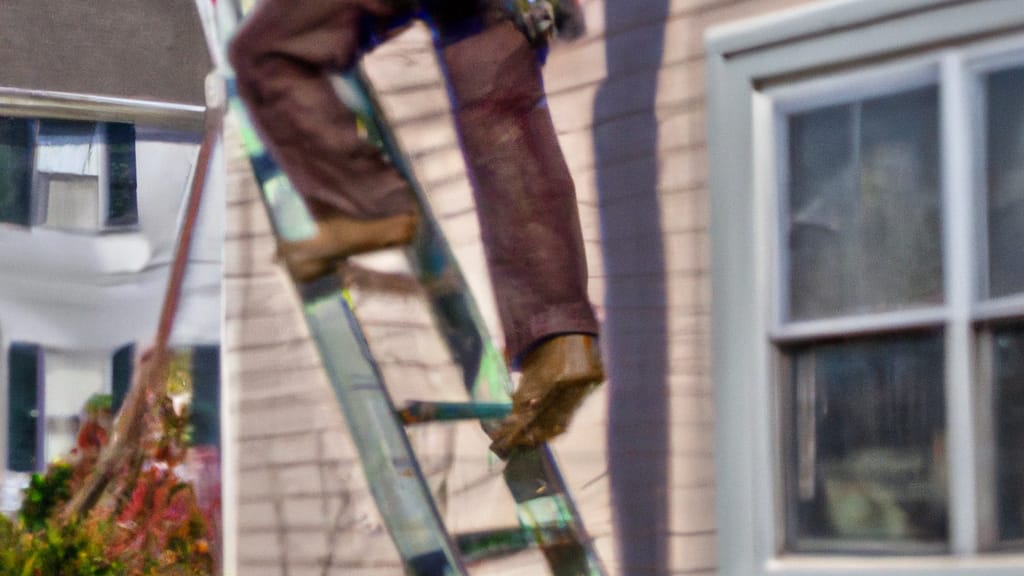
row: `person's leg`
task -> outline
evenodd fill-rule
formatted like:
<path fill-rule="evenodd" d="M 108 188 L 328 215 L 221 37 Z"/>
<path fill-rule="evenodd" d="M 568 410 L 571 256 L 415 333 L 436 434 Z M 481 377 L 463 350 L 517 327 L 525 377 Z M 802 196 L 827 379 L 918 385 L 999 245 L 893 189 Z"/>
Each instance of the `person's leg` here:
<path fill-rule="evenodd" d="M 523 35 L 510 23 L 500 23 L 442 48 L 443 58 L 451 88 L 456 123 L 474 187 L 483 240 L 506 335 L 506 344 L 510 357 L 518 361 L 541 340 L 564 332 L 597 335 L 598 328 L 587 293 L 587 270 L 574 187 L 555 134 L 545 101 L 537 62 Z"/>
<path fill-rule="evenodd" d="M 561 432 L 588 390 L 604 378 L 595 340 L 599 328 L 588 299 L 586 262 L 573 183 L 558 143 L 544 96 L 539 64 L 525 37 L 510 22 L 486 23 L 464 39 L 456 35 L 462 30 L 474 30 L 472 25 L 441 27 L 441 51 L 452 94 L 455 119 L 474 187 L 483 240 L 511 359 L 522 367 L 523 377 L 515 396 L 514 414 L 496 438 L 495 452 L 506 453 L 516 444 L 535 444 Z"/>
<path fill-rule="evenodd" d="M 320 229 L 313 239 L 281 246 L 292 273 L 304 281 L 331 270 L 331 259 L 409 241 L 416 226 L 416 204 L 408 184 L 376 147 L 362 139 L 358 133 L 354 114 L 338 97 L 331 84 L 330 73 L 348 70 L 355 64 L 369 31 L 386 28 L 389 19 L 395 16 L 385 2 L 378 0 L 263 0 L 247 19 L 231 43 L 230 58 L 236 70 L 239 94 L 272 155 L 305 200 Z"/>

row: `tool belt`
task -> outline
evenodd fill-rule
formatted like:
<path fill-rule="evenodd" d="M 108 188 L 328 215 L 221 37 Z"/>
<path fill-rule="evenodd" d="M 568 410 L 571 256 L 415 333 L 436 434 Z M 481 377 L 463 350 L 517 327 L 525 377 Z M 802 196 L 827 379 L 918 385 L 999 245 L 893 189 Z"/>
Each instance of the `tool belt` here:
<path fill-rule="evenodd" d="M 511 4 L 510 12 L 517 25 L 534 46 L 544 46 L 552 37 L 564 40 L 574 40 L 585 34 L 585 22 L 577 0 L 505 0 L 506 4 Z"/>
<path fill-rule="evenodd" d="M 475 21 L 483 25 L 506 19 L 512 20 L 535 48 L 541 48 L 547 45 L 551 38 L 570 40 L 578 38 L 585 33 L 584 19 L 577 0 L 389 0 L 395 14 L 404 15 L 422 13 L 439 29 L 442 45 L 447 37 L 450 41 L 466 34 L 467 22 Z M 404 24 L 403 18 L 401 23 L 395 22 L 389 23 L 389 27 Z M 375 31 L 378 35 L 383 36 L 380 31 Z"/>

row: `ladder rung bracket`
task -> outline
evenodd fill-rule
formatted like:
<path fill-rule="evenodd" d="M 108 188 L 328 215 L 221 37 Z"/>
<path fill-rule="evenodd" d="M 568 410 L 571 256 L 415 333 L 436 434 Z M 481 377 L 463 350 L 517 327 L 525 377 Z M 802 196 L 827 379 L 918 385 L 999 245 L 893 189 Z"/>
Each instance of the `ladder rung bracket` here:
<path fill-rule="evenodd" d="M 529 530 L 519 527 L 497 530 L 460 534 L 455 536 L 456 543 L 467 564 L 509 555 L 537 547 L 546 548 L 570 545 L 576 540 L 576 535 L 564 526 L 538 526 Z"/>
<path fill-rule="evenodd" d="M 398 411 L 399 416 L 406 425 L 410 425 L 443 421 L 474 420 L 494 420 L 503 418 L 510 414 L 512 405 L 508 403 L 445 402 L 417 401 L 411 401 L 403 408 Z"/>
<path fill-rule="evenodd" d="M 521 525 L 526 529 L 532 529 L 545 526 L 555 526 L 568 527 L 574 520 L 569 506 L 564 494 L 559 493 L 535 498 L 527 501 L 518 503 L 517 510 Z"/>
<path fill-rule="evenodd" d="M 551 544 L 541 547 L 556 574 L 603 576 L 604 571 L 583 526 L 549 447 L 545 445 L 533 450 L 517 450 L 509 457 L 503 476 L 517 505 L 517 513 L 524 530 L 529 530 L 537 526 L 565 526 L 572 539 L 562 544 Z"/>

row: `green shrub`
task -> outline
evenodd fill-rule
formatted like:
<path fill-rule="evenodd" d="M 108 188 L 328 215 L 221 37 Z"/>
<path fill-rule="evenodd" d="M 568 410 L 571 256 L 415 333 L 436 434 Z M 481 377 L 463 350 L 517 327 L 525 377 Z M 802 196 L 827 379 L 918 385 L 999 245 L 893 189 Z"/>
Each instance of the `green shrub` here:
<path fill-rule="evenodd" d="M 175 414 L 167 397 L 159 397 L 150 406 L 151 429 L 159 431 L 159 435 L 148 435 L 141 443 L 148 465 L 118 473 L 115 485 L 119 489 L 108 495 L 82 519 L 64 520 L 61 513 L 63 507 L 95 467 L 99 449 L 79 445 L 68 461 L 51 464 L 45 474 L 34 474 L 25 492 L 17 524 L 0 515 L 0 576 L 208 576 L 214 572 L 214 562 L 210 543 L 216 540 L 211 521 L 199 507 L 193 489 L 173 471 L 186 454 L 187 415 Z M 91 402 L 92 415 L 101 414 L 106 408 L 106 400 L 101 398 Z"/>
<path fill-rule="evenodd" d="M 21 531 L 11 522 L 4 517 L 0 517 L 0 574 L 14 576 L 124 576 L 126 567 L 118 561 L 108 559 L 104 544 L 106 539 L 103 533 L 111 531 L 109 525 L 102 523 L 95 523 L 87 526 L 75 521 L 62 525 L 47 523 L 36 532 Z"/>
<path fill-rule="evenodd" d="M 73 472 L 72 466 L 62 462 L 51 464 L 46 474 L 34 474 L 26 491 L 20 514 L 20 520 L 28 531 L 34 532 L 44 528 L 47 520 L 55 510 L 57 506 L 69 500 L 71 496 L 70 482 Z"/>

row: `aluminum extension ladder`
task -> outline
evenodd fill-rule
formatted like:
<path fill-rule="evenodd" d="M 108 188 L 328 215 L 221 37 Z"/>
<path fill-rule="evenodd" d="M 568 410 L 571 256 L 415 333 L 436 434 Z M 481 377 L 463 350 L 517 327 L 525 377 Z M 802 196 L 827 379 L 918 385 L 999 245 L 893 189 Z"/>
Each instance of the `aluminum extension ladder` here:
<path fill-rule="evenodd" d="M 346 419 L 378 509 L 402 559 L 407 574 L 421 576 L 465 575 L 469 563 L 534 547 L 540 548 L 555 576 L 601 576 L 605 573 L 548 446 L 516 451 L 507 461 L 502 476 L 516 503 L 519 526 L 508 530 L 452 536 L 448 533 L 405 432 L 405 427 L 443 420 L 474 419 L 489 427 L 509 412 L 511 383 L 504 359 L 491 340 L 469 288 L 405 156 L 398 147 L 366 78 L 359 71 L 342 79 L 348 87 L 346 102 L 356 113 L 370 140 L 378 144 L 412 185 L 419 199 L 422 217 L 416 240 L 406 251 L 412 269 L 426 293 L 434 321 L 451 354 L 462 371 L 464 384 L 474 401 L 467 403 L 414 402 L 400 409 L 393 404 L 355 313 L 352 299 L 336 274 L 296 288 L 301 297 L 303 314 L 320 353 L 324 367 Z M 227 71 L 229 112 L 234 114 L 276 236 L 293 241 L 311 235 L 315 226 L 297 193 L 263 147 L 238 98 L 231 72 Z M 231 25 L 221 23 L 218 33 L 222 40 L 231 38 Z M 234 18 L 240 20 L 243 10 L 236 3 Z"/>

